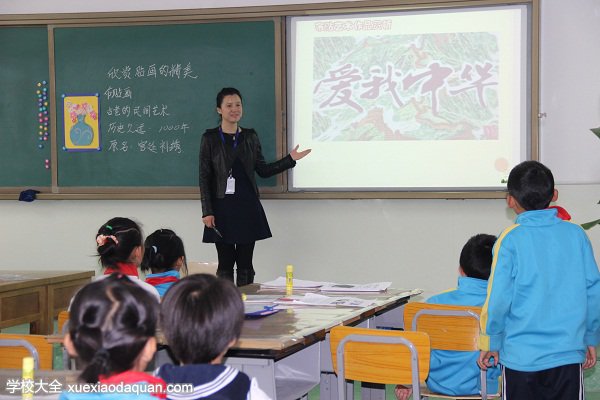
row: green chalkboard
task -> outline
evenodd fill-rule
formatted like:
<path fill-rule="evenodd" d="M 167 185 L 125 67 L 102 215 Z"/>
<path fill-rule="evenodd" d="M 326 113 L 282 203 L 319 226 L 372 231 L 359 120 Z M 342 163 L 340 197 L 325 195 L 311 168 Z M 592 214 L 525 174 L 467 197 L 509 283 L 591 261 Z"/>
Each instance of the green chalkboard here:
<path fill-rule="evenodd" d="M 215 100 L 217 92 L 223 87 L 236 87 L 242 92 L 244 103 L 244 115 L 240 126 L 255 128 L 261 139 L 265 158 L 269 161 L 276 160 L 276 53 L 275 22 L 271 19 L 263 21 L 211 22 L 188 24 L 75 27 L 58 27 L 54 29 L 57 126 L 58 187 L 198 187 L 198 154 L 201 136 L 206 129 L 217 126 L 219 121 Z M 70 151 L 67 147 L 63 108 L 63 96 L 97 95 L 99 100 L 100 150 L 86 151 Z M 276 178 L 260 181 L 260 186 L 276 186 Z"/>
<path fill-rule="evenodd" d="M 40 130 L 39 113 L 47 111 L 48 107 L 40 106 L 37 101 L 44 100 L 35 93 L 39 90 L 41 96 L 43 87 L 48 90 L 49 74 L 47 27 L 2 27 L 0 31 L 0 156 L 2 168 L 0 168 L 0 186 L 21 188 L 26 187 L 49 187 L 51 183 L 51 170 L 46 167 L 46 160 L 50 160 L 50 150 L 49 141 L 43 141 L 44 133 L 49 131 Z"/>

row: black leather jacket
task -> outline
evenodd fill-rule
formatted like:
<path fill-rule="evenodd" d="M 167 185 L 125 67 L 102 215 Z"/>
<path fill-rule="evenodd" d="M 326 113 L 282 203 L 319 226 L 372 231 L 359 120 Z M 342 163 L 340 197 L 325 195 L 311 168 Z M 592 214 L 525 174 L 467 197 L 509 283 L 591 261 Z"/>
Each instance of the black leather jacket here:
<path fill-rule="evenodd" d="M 226 183 L 230 169 L 231 169 L 236 155 L 240 158 L 246 172 L 252 183 L 257 195 L 259 197 L 254 171 L 261 177 L 266 178 L 277 174 L 295 166 L 296 162 L 289 155 L 273 163 L 266 163 L 263 156 L 259 139 L 255 129 L 241 128 L 238 145 L 235 149 L 225 146 L 217 127 L 206 131 L 203 135 L 200 148 L 199 180 L 202 208 L 202 216 L 214 215 L 212 198 L 224 198 L 226 189 Z"/>

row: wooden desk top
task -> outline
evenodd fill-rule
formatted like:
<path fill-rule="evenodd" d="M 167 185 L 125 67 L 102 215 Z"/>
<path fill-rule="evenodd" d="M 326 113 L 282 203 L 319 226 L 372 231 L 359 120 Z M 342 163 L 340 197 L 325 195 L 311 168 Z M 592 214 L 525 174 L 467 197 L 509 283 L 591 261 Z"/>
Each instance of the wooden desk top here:
<path fill-rule="evenodd" d="M 233 353 L 251 351 L 279 353 L 283 351 L 293 350 L 296 346 L 306 346 L 318 341 L 323 340 L 331 328 L 338 325 L 352 325 L 392 308 L 402 305 L 412 296 L 419 294 L 421 290 L 390 289 L 385 292 L 367 293 L 327 293 L 331 296 L 348 296 L 374 300 L 374 304 L 363 308 L 341 307 L 295 306 L 265 317 L 254 319 L 245 319 L 240 340 L 232 350 Z M 258 294 L 260 287 L 257 283 L 240 288 L 241 292 L 248 294 Z M 285 295 L 284 291 L 272 291 L 260 290 L 260 294 L 269 295 Z"/>
<path fill-rule="evenodd" d="M 94 277 L 96 271 L 28 271 L 6 270 L 0 269 L 0 292 L 25 288 L 36 286 L 46 285 L 65 282 L 69 281 Z"/>
<path fill-rule="evenodd" d="M 244 354 L 258 354 L 262 356 L 279 358 L 293 352 L 297 349 L 325 339 L 326 335 L 332 327 L 339 325 L 352 325 L 406 303 L 410 297 L 420 294 L 421 290 L 389 289 L 385 292 L 353 293 L 328 293 L 332 296 L 350 296 L 365 299 L 373 299 L 375 304 L 362 308 L 351 307 L 313 306 L 305 306 L 297 305 L 292 308 L 282 310 L 269 316 L 253 319 L 246 319 L 243 324 L 242 333 L 239 341 L 230 351 L 227 355 Z M 284 291 L 261 290 L 257 283 L 240 288 L 243 294 L 257 294 L 260 290 L 260 294 L 269 295 L 285 295 Z M 49 341 L 57 342 L 62 340 L 62 336 L 48 336 Z M 159 331 L 157 335 L 159 343 L 165 341 Z"/>

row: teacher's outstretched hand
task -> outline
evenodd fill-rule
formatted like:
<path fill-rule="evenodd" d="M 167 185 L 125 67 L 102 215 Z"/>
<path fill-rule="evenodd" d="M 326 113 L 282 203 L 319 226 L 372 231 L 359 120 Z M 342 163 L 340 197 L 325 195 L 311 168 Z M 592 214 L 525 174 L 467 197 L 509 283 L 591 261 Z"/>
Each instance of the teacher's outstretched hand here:
<path fill-rule="evenodd" d="M 299 160 L 303 158 L 311 152 L 311 149 L 307 149 L 302 151 L 298 151 L 299 145 L 296 145 L 292 151 L 291 150 L 290 155 L 294 161 L 295 161 Z"/>

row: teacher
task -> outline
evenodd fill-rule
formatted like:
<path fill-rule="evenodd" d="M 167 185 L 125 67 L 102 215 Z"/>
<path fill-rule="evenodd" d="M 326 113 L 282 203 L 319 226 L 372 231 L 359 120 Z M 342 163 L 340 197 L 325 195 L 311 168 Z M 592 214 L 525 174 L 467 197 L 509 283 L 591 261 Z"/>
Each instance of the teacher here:
<path fill-rule="evenodd" d="M 254 129 L 240 127 L 239 122 L 243 114 L 242 96 L 236 88 L 223 88 L 216 96 L 216 109 L 221 118 L 220 126 L 206 130 L 202 138 L 200 150 L 200 169 L 199 174 L 202 209 L 202 218 L 204 225 L 203 243 L 215 243 L 218 256 L 217 276 L 234 281 L 234 265 L 237 265 L 236 285 L 241 286 L 253 283 L 255 274 L 252 261 L 255 242 L 272 236 L 263 208 L 259 200 L 259 193 L 254 172 L 264 178 L 275 175 L 295 166 L 296 161 L 306 156 L 311 150 L 298 151 L 298 145 L 282 159 L 272 163 L 266 163 L 263 156 L 259 139 Z"/>

